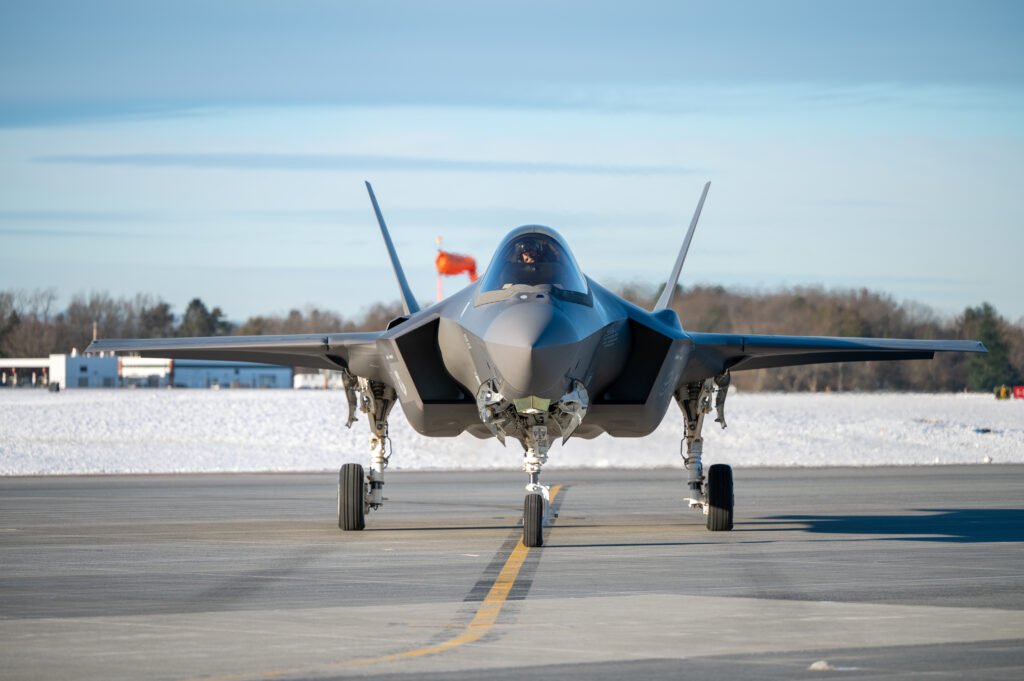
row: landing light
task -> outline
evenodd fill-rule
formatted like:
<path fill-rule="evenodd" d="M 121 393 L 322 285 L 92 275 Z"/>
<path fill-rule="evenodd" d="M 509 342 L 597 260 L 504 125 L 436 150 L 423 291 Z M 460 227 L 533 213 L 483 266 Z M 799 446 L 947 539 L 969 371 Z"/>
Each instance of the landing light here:
<path fill-rule="evenodd" d="M 535 396 L 529 396 L 512 401 L 517 412 L 521 414 L 542 413 L 547 412 L 549 408 L 551 400 Z"/>

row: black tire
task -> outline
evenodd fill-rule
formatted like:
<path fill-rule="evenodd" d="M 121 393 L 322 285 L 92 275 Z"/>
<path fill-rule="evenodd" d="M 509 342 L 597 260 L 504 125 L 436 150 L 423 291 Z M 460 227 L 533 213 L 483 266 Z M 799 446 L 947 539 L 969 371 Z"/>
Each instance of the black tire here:
<path fill-rule="evenodd" d="M 707 495 L 708 511 L 706 523 L 707 529 L 711 531 L 729 531 L 733 529 L 734 494 L 732 470 L 729 465 L 721 464 L 714 464 L 709 469 L 707 479 Z"/>
<path fill-rule="evenodd" d="M 338 499 L 339 527 L 346 531 L 359 531 L 365 529 L 364 482 L 365 478 L 363 467 L 358 464 L 349 463 L 344 465 L 340 470 L 339 476 Z"/>
<path fill-rule="evenodd" d="M 539 547 L 543 545 L 544 500 L 542 494 L 532 493 L 525 496 L 523 518 L 523 544 L 528 547 Z"/>

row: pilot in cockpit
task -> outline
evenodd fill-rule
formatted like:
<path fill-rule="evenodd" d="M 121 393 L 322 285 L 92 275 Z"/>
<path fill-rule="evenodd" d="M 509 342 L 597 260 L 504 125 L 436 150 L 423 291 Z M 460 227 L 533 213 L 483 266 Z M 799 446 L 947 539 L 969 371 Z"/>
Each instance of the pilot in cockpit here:
<path fill-rule="evenodd" d="M 519 254 L 518 252 L 519 261 L 526 264 L 534 264 L 537 260 L 537 255 L 531 244 L 521 243 L 518 246 Z"/>
<path fill-rule="evenodd" d="M 556 248 L 545 239 L 532 237 L 522 239 L 515 244 L 514 252 L 517 262 L 524 264 L 535 264 L 547 262 L 558 262 L 560 259 Z"/>

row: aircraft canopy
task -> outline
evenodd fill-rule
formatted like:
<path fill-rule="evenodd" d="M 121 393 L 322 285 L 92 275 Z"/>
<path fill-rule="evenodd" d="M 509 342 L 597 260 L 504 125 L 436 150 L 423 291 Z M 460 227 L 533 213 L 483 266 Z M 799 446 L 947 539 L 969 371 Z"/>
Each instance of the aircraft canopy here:
<path fill-rule="evenodd" d="M 527 285 L 531 286 L 550 285 L 555 289 L 587 295 L 588 291 L 587 282 L 567 245 L 558 233 L 546 227 L 530 226 L 516 229 L 503 240 L 483 277 L 480 290 L 484 292 L 504 290 L 516 285 Z"/>

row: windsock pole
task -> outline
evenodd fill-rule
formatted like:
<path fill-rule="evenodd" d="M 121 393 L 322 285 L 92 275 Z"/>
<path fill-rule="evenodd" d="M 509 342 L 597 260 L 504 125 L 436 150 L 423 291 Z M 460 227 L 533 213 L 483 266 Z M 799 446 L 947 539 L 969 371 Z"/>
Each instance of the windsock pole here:
<path fill-rule="evenodd" d="M 437 302 L 443 301 L 443 284 L 442 275 L 439 270 L 437 273 L 437 291 L 436 289 Z M 441 246 L 442 238 L 439 234 L 436 238 L 436 241 L 438 252 L 442 251 L 441 250 Z"/>

